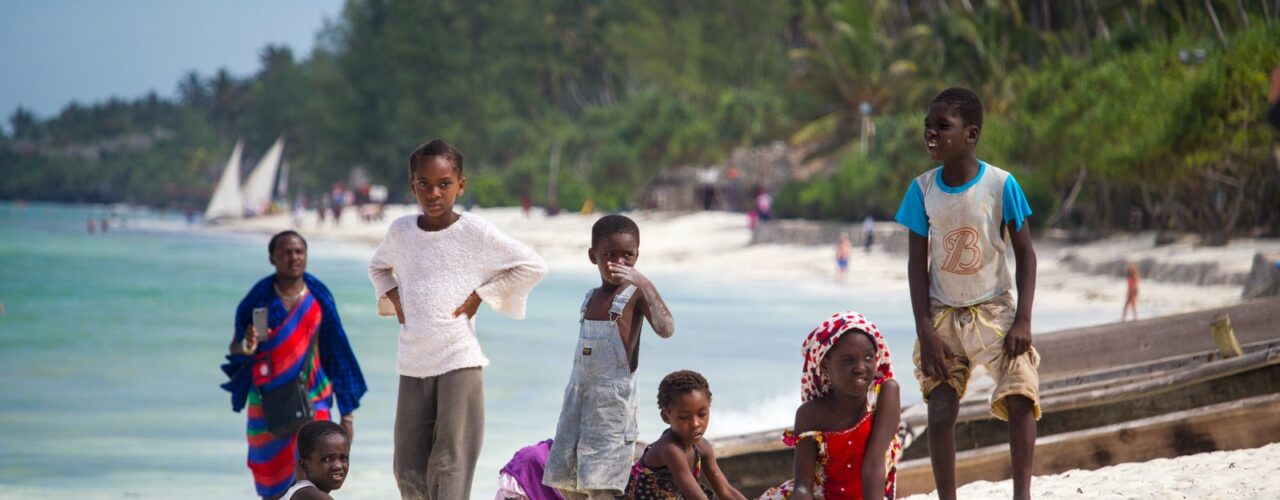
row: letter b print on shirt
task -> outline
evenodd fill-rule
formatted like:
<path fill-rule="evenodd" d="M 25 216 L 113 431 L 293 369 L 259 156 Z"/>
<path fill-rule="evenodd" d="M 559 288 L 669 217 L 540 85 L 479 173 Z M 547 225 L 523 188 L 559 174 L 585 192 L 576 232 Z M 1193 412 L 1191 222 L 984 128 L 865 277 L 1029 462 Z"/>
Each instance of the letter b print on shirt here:
<path fill-rule="evenodd" d="M 969 227 L 963 227 L 948 232 L 943 238 L 943 248 L 946 253 L 939 270 L 962 275 L 975 274 L 981 270 L 982 264 L 982 251 L 978 243 L 979 233 L 976 229 Z"/>

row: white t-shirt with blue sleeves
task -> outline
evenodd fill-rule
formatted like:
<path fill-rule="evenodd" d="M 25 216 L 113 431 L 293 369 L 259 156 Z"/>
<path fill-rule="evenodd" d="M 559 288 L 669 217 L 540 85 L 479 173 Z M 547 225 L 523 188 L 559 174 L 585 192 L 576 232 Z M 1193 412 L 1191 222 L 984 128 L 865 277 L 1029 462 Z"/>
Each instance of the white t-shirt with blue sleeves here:
<path fill-rule="evenodd" d="M 978 174 L 964 185 L 953 187 L 942 183 L 942 166 L 916 177 L 909 186 L 895 219 L 917 235 L 929 238 L 930 296 L 952 307 L 963 307 L 988 301 L 1012 289 L 1012 282 L 1006 259 L 1007 246 L 1002 231 L 1002 222 L 1020 232 L 1031 211 L 1024 193 L 1011 173 L 981 161 Z"/>

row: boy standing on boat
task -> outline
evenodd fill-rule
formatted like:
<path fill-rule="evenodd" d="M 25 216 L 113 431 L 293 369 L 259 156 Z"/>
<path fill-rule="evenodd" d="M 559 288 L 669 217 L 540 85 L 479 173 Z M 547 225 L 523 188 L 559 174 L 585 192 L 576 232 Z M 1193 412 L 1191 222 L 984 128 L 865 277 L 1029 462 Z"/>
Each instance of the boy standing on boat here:
<path fill-rule="evenodd" d="M 917 333 L 915 372 L 928 407 L 928 441 L 936 487 L 940 499 L 955 499 L 955 427 L 959 405 L 974 363 L 983 365 L 996 382 L 990 402 L 992 415 L 1008 422 L 1015 498 L 1029 498 L 1036 424 L 1039 417 L 1038 378 L 1039 355 L 1031 345 L 1031 316 L 1036 274 L 1036 259 L 1026 219 L 1032 213 L 1013 175 L 977 159 L 975 152 L 984 118 L 980 98 L 968 89 L 951 87 L 933 99 L 925 119 L 924 138 L 930 158 L 943 164 L 913 179 L 895 219 L 910 230 L 908 276 Z M 1015 256 L 1018 299 L 1016 307 L 1005 254 L 1010 242 Z"/>

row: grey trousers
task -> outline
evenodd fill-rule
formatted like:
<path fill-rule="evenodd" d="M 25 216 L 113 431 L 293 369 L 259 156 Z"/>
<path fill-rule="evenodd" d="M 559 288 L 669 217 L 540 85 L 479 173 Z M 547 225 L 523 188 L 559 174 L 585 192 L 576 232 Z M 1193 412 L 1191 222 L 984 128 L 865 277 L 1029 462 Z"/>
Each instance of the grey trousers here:
<path fill-rule="evenodd" d="M 473 475 L 483 440 L 484 410 L 482 369 L 477 367 L 456 370 L 434 377 L 421 378 L 400 376 L 394 431 L 394 449 L 393 470 L 403 500 L 449 500 L 470 498 Z"/>

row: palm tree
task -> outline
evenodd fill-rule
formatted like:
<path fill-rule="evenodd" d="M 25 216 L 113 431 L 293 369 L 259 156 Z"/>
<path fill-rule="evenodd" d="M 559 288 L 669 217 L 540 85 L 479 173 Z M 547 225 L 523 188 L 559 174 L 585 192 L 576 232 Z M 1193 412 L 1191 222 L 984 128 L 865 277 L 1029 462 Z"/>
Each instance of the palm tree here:
<path fill-rule="evenodd" d="M 806 46 L 792 49 L 790 55 L 798 65 L 792 79 L 795 85 L 825 100 L 830 111 L 800 127 L 792 137 L 792 142 L 817 142 L 821 149 L 838 147 L 853 137 L 861 128 L 859 108 L 865 103 L 877 112 L 894 108 L 898 103 L 915 101 L 921 80 L 914 77 L 918 69 L 916 61 L 897 58 L 898 42 L 886 34 L 886 18 L 897 6 L 886 0 L 839 0 L 831 2 L 806 3 L 802 27 L 805 31 Z"/>
<path fill-rule="evenodd" d="M 210 89 L 212 102 L 210 111 L 216 128 L 222 140 L 233 140 L 242 109 L 243 89 L 243 84 L 238 81 L 223 67 L 216 74 L 210 83 Z"/>

